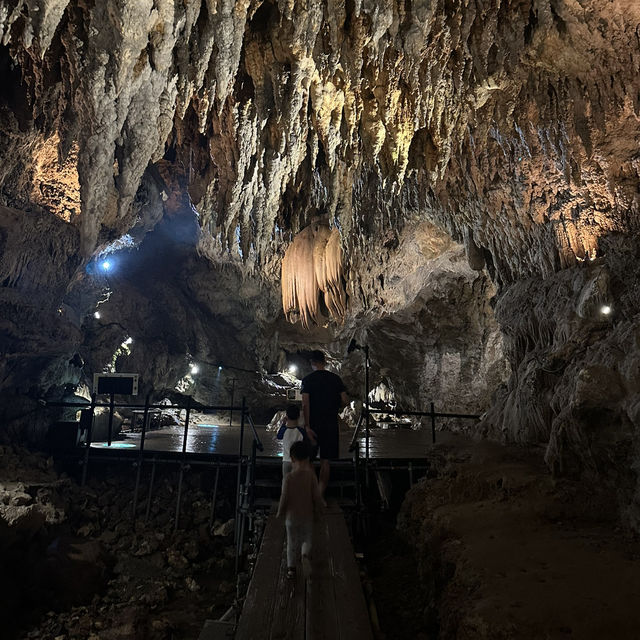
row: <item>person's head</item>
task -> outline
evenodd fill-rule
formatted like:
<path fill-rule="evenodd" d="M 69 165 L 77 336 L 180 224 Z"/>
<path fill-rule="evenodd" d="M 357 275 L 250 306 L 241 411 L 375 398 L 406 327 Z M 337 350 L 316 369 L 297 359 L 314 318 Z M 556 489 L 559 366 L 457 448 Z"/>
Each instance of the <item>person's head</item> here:
<path fill-rule="evenodd" d="M 316 369 L 320 368 L 324 368 L 326 362 L 326 358 L 324 353 L 320 350 L 315 350 L 311 352 L 310 361 L 312 368 Z"/>
<path fill-rule="evenodd" d="M 303 440 L 294 442 L 290 449 L 290 454 L 291 460 L 297 462 L 304 461 L 308 461 L 310 458 L 310 454 L 311 454 L 309 446 L 306 441 Z"/>
<path fill-rule="evenodd" d="M 288 419 L 293 420 L 297 420 L 300 416 L 300 410 L 299 406 L 292 404 L 291 404 L 287 406 L 286 411 L 286 415 Z"/>

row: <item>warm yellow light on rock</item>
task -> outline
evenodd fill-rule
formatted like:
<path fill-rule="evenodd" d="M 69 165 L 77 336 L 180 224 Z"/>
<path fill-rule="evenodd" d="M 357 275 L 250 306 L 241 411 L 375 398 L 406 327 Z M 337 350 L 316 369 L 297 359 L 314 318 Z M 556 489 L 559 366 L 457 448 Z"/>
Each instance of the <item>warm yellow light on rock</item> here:
<path fill-rule="evenodd" d="M 32 153 L 33 170 L 31 198 L 46 209 L 51 211 L 60 218 L 68 222 L 74 220 L 81 213 L 80 187 L 77 167 L 78 161 L 78 143 L 73 143 L 65 158 L 60 158 L 60 139 L 58 134 L 54 133 L 50 138 L 41 139 L 34 145 Z"/>

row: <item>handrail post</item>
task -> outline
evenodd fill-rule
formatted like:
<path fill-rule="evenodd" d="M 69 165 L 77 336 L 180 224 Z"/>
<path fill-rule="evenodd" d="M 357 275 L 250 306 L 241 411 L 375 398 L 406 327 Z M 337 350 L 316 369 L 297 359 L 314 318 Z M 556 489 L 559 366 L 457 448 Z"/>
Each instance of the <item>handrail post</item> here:
<path fill-rule="evenodd" d="M 230 398 L 230 408 L 229 423 L 229 427 L 232 427 L 233 404 L 234 400 L 235 383 L 236 379 L 235 377 L 234 377 L 231 379 L 232 383 Z"/>
<path fill-rule="evenodd" d="M 155 478 L 156 468 L 156 456 L 154 456 L 152 460 L 152 466 L 148 492 L 147 501 L 145 512 L 145 522 L 148 522 L 150 514 L 151 508 L 152 498 Z"/>
<path fill-rule="evenodd" d="M 431 402 L 430 405 L 431 426 L 432 436 L 432 444 L 436 444 L 436 418 L 435 413 L 434 402 Z"/>
<path fill-rule="evenodd" d="M 85 443 L 85 453 L 82 473 L 81 486 L 85 486 L 87 475 L 92 432 L 93 427 L 96 399 L 96 395 L 95 393 L 91 395 L 90 416 Z"/>
<path fill-rule="evenodd" d="M 255 478 L 256 470 L 257 448 L 257 443 L 254 437 L 252 442 L 251 465 L 251 469 L 249 489 L 249 508 L 250 512 L 253 512 L 254 501 L 255 497 Z"/>
<path fill-rule="evenodd" d="M 183 459 L 186 455 L 186 452 L 188 432 L 190 417 L 191 408 L 192 400 L 192 396 L 188 396 L 186 411 L 185 420 L 185 426 L 183 440 L 183 445 L 182 449 Z"/>
<path fill-rule="evenodd" d="M 192 397 L 188 396 L 186 411 L 185 422 L 182 451 L 182 457 L 180 467 L 180 471 L 178 488 L 176 509 L 174 525 L 174 532 L 177 532 L 180 510 L 183 479 L 186 465 L 186 452 L 188 432 L 189 423 L 192 399 Z"/>
<path fill-rule="evenodd" d="M 257 432 L 255 425 L 251 416 L 250 412 L 247 412 L 247 420 L 252 430 L 253 436 L 254 442 L 255 440 L 257 450 L 264 451 L 264 447 Z"/>
<path fill-rule="evenodd" d="M 218 460 L 216 467 L 216 472 L 211 504 L 209 523 L 209 530 L 211 531 L 214 522 L 216 501 L 217 498 L 218 484 L 220 472 L 220 461 Z"/>
<path fill-rule="evenodd" d="M 349 449 L 349 452 L 353 452 L 357 448 L 359 448 L 359 443 L 357 440 L 360 429 L 363 422 L 365 414 L 364 410 L 362 410 L 359 416 L 358 421 L 354 430 Z"/>
<path fill-rule="evenodd" d="M 245 416 L 246 410 L 246 398 L 243 397 L 239 440 L 238 462 L 236 491 L 236 507 L 235 530 L 235 541 L 237 545 L 239 535 L 240 497 L 241 472 L 242 468 L 243 445 Z"/>
<path fill-rule="evenodd" d="M 139 448 L 138 463 L 132 510 L 132 516 L 135 521 L 136 516 L 137 503 L 143 460 L 143 456 L 146 433 L 146 428 L 149 412 L 150 399 L 151 393 L 149 392 L 146 397 L 143 418 L 143 423 L 140 444 Z"/>
<path fill-rule="evenodd" d="M 108 446 L 110 447 L 112 443 L 112 435 L 113 421 L 114 407 L 115 409 L 114 396 L 115 395 L 113 392 L 110 394 L 109 409 L 108 432 Z"/>

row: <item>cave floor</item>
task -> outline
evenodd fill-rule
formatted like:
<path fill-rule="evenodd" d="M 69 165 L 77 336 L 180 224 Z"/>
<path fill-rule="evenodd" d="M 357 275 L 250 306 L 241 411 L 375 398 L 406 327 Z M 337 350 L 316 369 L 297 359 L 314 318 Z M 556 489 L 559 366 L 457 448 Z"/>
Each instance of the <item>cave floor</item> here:
<path fill-rule="evenodd" d="M 431 610 L 425 609 L 425 621 L 440 628 L 438 638 L 547 639 L 640 639 L 640 544 L 612 515 L 613 496 L 576 480 L 553 478 L 544 466 L 541 451 L 460 440 L 456 445 L 437 445 L 431 453 L 431 475 L 413 488 L 405 503 L 399 526 L 419 550 L 422 579 L 431 589 Z"/>

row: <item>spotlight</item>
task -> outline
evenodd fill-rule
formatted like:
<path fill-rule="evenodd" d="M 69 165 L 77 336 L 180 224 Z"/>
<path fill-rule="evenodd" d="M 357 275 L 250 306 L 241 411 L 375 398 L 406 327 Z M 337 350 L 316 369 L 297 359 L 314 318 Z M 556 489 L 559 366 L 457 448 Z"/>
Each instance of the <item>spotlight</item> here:
<path fill-rule="evenodd" d="M 294 374 L 297 372 L 297 367 L 295 364 L 291 364 L 290 366 L 289 364 L 288 371 L 289 373 Z"/>
<path fill-rule="evenodd" d="M 222 365 L 219 365 L 218 367 L 218 371 L 221 371 L 223 369 Z"/>
<path fill-rule="evenodd" d="M 127 337 L 123 343 L 125 345 L 131 345 L 133 343 L 133 339 L 131 337 Z"/>
<path fill-rule="evenodd" d="M 192 364 L 190 367 L 190 373 L 193 375 L 197 374 L 199 372 L 199 368 L 196 364 Z"/>
<path fill-rule="evenodd" d="M 610 314 L 612 310 L 610 306 L 608 305 L 603 305 L 600 310 L 600 312 L 604 315 L 608 315 Z"/>
<path fill-rule="evenodd" d="M 94 318 L 96 319 L 100 319 L 101 315 L 100 312 L 96 311 L 94 314 Z"/>
<path fill-rule="evenodd" d="M 104 260 L 100 265 L 103 271 L 107 272 L 111 269 L 112 265 L 112 263 L 108 260 Z"/>

